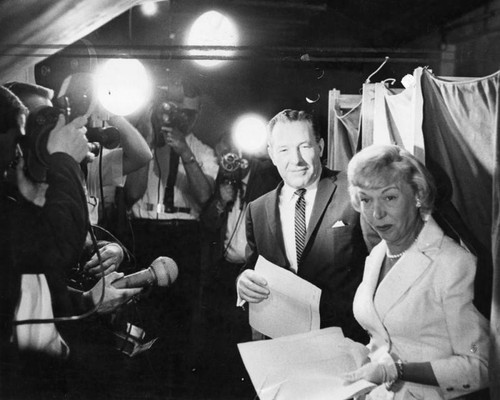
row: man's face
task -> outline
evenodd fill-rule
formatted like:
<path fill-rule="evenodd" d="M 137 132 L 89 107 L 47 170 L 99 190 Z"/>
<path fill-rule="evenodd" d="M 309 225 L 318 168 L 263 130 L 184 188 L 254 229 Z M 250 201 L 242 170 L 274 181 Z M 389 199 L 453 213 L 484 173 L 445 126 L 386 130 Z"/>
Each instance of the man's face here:
<path fill-rule="evenodd" d="M 294 121 L 290 122 L 277 122 L 271 133 L 271 137 L 268 149 L 270 157 L 280 174 L 285 183 L 295 189 L 306 188 L 318 179 L 322 169 L 320 156 L 323 154 L 324 143 L 323 139 L 316 141 L 311 124 L 305 121 Z"/>
<path fill-rule="evenodd" d="M 0 166 L 1 172 L 8 168 L 11 163 L 15 160 L 16 154 L 16 145 L 19 139 L 19 136 L 23 136 L 25 134 L 25 130 L 26 116 L 23 114 L 18 116 L 18 122 L 19 130 L 13 128 L 8 131 L 4 133 L 0 134 Z"/>

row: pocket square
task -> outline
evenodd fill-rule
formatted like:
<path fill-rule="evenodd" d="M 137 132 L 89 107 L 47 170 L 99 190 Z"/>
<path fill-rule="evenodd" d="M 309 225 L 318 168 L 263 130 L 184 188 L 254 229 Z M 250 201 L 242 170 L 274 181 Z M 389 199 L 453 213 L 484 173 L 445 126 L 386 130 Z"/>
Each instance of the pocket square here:
<path fill-rule="evenodd" d="M 335 228 L 342 227 L 346 226 L 343 221 L 339 220 L 333 225 L 332 224 L 332 228 Z"/>

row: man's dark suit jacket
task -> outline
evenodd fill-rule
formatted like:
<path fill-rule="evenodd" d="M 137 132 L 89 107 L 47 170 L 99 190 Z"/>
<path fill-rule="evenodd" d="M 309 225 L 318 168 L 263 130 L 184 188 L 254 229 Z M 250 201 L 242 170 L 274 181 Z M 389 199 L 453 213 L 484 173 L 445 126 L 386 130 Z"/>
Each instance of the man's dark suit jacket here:
<path fill-rule="evenodd" d="M 355 320 L 352 311 L 353 298 L 356 290 L 361 281 L 367 249 L 362 235 L 359 215 L 351 206 L 348 190 L 347 178 L 344 172 L 338 172 L 323 168 L 311 217 L 307 229 L 306 244 L 297 275 L 322 289 L 320 304 L 321 327 L 340 326 L 347 337 L 365 343 L 367 342 L 366 334 Z M 276 189 L 266 194 L 249 204 L 246 219 L 247 238 L 248 242 L 247 253 L 247 262 L 244 268 L 253 268 L 260 254 L 270 262 L 289 269 L 279 215 L 279 197 L 283 182 Z"/>

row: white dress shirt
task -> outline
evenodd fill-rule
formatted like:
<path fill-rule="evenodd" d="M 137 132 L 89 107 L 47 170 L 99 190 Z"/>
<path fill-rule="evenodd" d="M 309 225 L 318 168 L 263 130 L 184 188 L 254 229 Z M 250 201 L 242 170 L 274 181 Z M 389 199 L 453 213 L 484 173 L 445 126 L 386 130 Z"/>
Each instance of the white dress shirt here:
<path fill-rule="evenodd" d="M 296 190 L 285 183 L 280 193 L 279 202 L 280 221 L 282 229 L 285 247 L 286 255 L 290 265 L 290 269 L 297 274 L 297 261 L 295 239 L 295 228 L 294 224 L 295 218 L 295 205 L 298 197 L 295 193 Z M 304 196 L 306 207 L 305 214 L 307 227 L 309 223 L 318 187 L 318 180 L 306 188 L 306 192 Z"/>
<path fill-rule="evenodd" d="M 297 274 L 297 261 L 295 241 L 295 204 L 298 198 L 295 194 L 296 189 L 293 188 L 284 183 L 279 196 L 279 205 L 280 221 L 282 229 L 285 247 L 286 256 L 289 262 L 291 271 Z M 317 192 L 319 179 L 319 178 L 309 186 L 305 188 L 306 190 L 304 197 L 306 204 L 306 227 L 308 226 Z M 238 293 L 236 306 L 240 307 L 244 305 L 245 301 L 239 296 L 239 292 Z M 239 286 L 240 276 L 237 281 L 237 289 Z"/>

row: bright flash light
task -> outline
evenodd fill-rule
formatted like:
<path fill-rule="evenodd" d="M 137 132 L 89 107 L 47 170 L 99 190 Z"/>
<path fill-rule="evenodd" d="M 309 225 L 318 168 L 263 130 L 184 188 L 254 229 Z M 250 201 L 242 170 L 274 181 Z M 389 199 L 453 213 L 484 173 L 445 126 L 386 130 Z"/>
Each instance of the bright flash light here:
<path fill-rule="evenodd" d="M 141 62 L 135 59 L 113 59 L 107 61 L 96 74 L 96 89 L 97 96 L 102 106 L 112 113 L 118 115 L 127 115 L 139 109 L 149 98 L 151 94 L 151 83 L 145 68 Z"/>
<path fill-rule="evenodd" d="M 216 11 L 209 11 L 198 17 L 191 27 L 186 44 L 193 46 L 234 46 L 238 43 L 237 31 L 236 27 L 232 21 L 222 14 Z M 190 53 L 193 56 L 222 56 L 226 57 L 230 56 L 233 52 L 228 50 L 191 50 Z M 205 60 L 200 59 L 195 61 L 200 65 L 210 67 L 220 64 L 223 60 L 210 59 Z"/>
<path fill-rule="evenodd" d="M 264 149 L 267 137 L 267 132 L 266 128 L 267 122 L 263 117 L 254 114 L 250 114 L 239 117 L 233 127 L 232 133 L 235 145 L 241 151 L 247 153 L 257 153 Z"/>
<path fill-rule="evenodd" d="M 144 15 L 149 17 L 155 15 L 158 11 L 158 4 L 155 2 L 148 2 L 141 4 L 140 8 L 143 14 Z"/>

